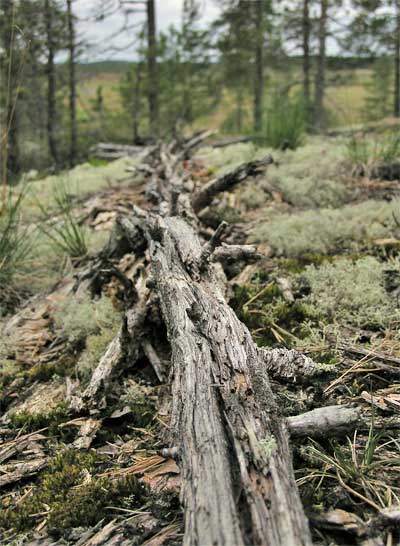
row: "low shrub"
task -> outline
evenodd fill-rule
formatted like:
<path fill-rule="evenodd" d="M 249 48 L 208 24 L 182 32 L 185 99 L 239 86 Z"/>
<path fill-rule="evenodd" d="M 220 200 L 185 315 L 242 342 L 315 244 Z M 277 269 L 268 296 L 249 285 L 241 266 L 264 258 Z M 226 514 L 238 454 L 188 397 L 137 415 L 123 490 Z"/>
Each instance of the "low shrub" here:
<path fill-rule="evenodd" d="M 0 206 L 0 287 L 9 284 L 20 266 L 25 262 L 31 249 L 31 239 L 29 235 L 28 228 L 23 226 L 21 220 L 21 209 L 25 193 L 25 189 L 20 190 L 15 196 L 11 188 L 7 188 L 2 204 Z"/>
<path fill-rule="evenodd" d="M 282 95 L 275 91 L 266 110 L 266 116 L 264 133 L 261 137 L 262 141 L 267 145 L 277 149 L 295 149 L 302 143 L 306 126 L 306 110 L 303 101 L 297 97 L 292 98 L 287 94 Z"/>
<path fill-rule="evenodd" d="M 394 131 L 385 131 L 387 132 L 372 136 L 365 133 L 355 133 L 350 137 L 346 143 L 346 156 L 351 165 L 364 173 L 369 171 L 373 173 L 374 166 L 385 165 L 400 161 L 400 135 Z"/>
<path fill-rule="evenodd" d="M 44 222 L 40 227 L 41 229 L 57 248 L 72 258 L 79 258 L 85 256 L 88 252 L 86 230 L 79 222 L 73 211 L 73 206 L 70 192 L 66 183 L 61 179 L 54 187 L 53 195 L 56 208 L 55 213 L 57 217 L 56 223 L 49 224 Z"/>

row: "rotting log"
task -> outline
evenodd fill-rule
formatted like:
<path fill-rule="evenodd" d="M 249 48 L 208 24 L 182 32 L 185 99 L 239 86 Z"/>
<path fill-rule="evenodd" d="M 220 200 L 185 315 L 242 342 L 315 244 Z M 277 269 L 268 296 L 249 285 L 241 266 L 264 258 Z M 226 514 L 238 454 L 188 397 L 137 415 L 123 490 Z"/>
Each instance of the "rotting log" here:
<path fill-rule="evenodd" d="M 247 163 L 202 187 L 195 194 L 189 177 L 180 172 L 182 153 L 175 145 L 152 150 L 146 159 L 153 173 L 149 178 L 153 207 L 145 212 L 134 206 L 131 222 L 124 222 L 125 242 L 130 240 L 137 258 L 146 254 L 148 276 L 146 287 L 149 291 L 147 300 L 159 306 L 159 317 L 166 330 L 171 351 L 172 409 L 169 443 L 174 452 L 182 474 L 182 500 L 185 512 L 184 546 L 228 545 L 306 546 L 311 544 L 311 538 L 294 477 L 286 421 L 281 414 L 270 385 L 268 372 L 274 362 L 280 370 L 302 368 L 306 373 L 313 368 L 311 359 L 293 351 L 262 351 L 257 348 L 246 326 L 241 323 L 225 298 L 227 282 L 221 263 L 235 255 L 245 260 L 256 259 L 255 249 L 221 246 L 226 225 L 221 225 L 207 243 L 200 238 L 201 224 L 196 213 L 211 202 L 218 193 L 228 190 L 249 176 L 256 176 L 272 161 L 271 157 Z M 121 362 L 121 354 L 127 352 L 137 357 L 139 349 L 144 350 L 155 369 L 159 366 L 158 347 L 146 342 L 146 323 L 149 313 L 137 311 L 143 298 L 132 299 L 132 306 L 125 314 L 141 317 L 134 328 L 124 327 L 108 349 L 80 400 L 88 409 L 109 382 Z M 144 236 L 148 249 L 133 247 L 138 232 Z M 132 365 L 132 357 L 124 360 Z"/>
<path fill-rule="evenodd" d="M 308 527 L 299 498 L 293 472 L 287 432 L 272 393 L 265 367 L 248 330 L 238 319 L 219 290 L 212 264 L 206 273 L 198 277 L 188 272 L 181 256 L 191 257 L 193 263 L 200 258 L 202 250 L 199 239 L 193 229 L 180 218 L 168 218 L 160 222 L 161 240 L 153 243 L 151 248 L 154 278 L 172 349 L 173 385 L 172 435 L 174 445 L 178 444 L 183 480 L 183 496 L 185 511 L 185 545 L 238 544 L 304 545 L 311 543 Z"/>

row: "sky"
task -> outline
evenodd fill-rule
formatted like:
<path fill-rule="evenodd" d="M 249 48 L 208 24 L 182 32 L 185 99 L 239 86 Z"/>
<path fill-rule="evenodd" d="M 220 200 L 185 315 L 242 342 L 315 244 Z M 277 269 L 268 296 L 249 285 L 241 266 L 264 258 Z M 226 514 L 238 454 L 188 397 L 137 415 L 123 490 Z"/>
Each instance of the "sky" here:
<path fill-rule="evenodd" d="M 93 15 L 106 0 L 75 0 L 73 6 L 74 12 L 78 18 L 78 36 L 92 45 L 82 56 L 82 60 L 87 61 L 110 59 L 132 60 L 134 56 L 135 44 L 133 43 L 135 31 L 119 33 L 119 29 L 124 25 L 124 15 L 120 12 L 106 16 L 102 21 L 96 21 Z M 157 27 L 159 31 L 166 30 L 172 23 L 179 24 L 181 15 L 183 0 L 156 0 Z M 218 16 L 219 10 L 214 0 L 202 0 L 202 23 L 207 24 Z M 139 23 L 144 20 L 144 13 L 130 15 L 130 23 Z"/>

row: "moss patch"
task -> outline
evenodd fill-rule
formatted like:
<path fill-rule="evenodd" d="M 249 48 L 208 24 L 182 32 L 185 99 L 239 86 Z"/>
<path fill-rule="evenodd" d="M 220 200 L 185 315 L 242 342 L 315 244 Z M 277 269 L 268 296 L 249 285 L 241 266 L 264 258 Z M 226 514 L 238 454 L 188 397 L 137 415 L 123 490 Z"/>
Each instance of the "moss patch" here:
<path fill-rule="evenodd" d="M 58 425 L 70 418 L 69 409 L 67 403 L 63 402 L 60 402 L 52 409 L 42 413 L 34 413 L 24 410 L 14 412 L 9 415 L 10 423 L 11 428 L 19 429 L 23 429 L 24 433 L 32 432 L 43 428 L 48 427 L 50 434 L 56 434 L 59 432 Z"/>
<path fill-rule="evenodd" d="M 58 455 L 51 460 L 47 469 L 43 472 L 33 493 L 20 503 L 5 510 L 0 517 L 0 524 L 3 528 L 24 531 L 34 527 L 46 517 L 49 532 L 56 536 L 62 535 L 63 531 L 71 528 L 92 526 L 102 519 L 110 519 L 111 513 L 109 507 L 140 508 L 146 500 L 147 490 L 145 486 L 139 483 L 136 477 L 128 476 L 116 481 L 105 477 L 93 477 L 102 461 L 94 451 L 85 453 L 69 450 Z"/>
<path fill-rule="evenodd" d="M 283 338 L 288 345 L 292 345 L 293 337 L 302 337 L 302 324 L 309 316 L 305 307 L 302 302 L 298 300 L 290 304 L 281 298 L 281 293 L 275 281 L 266 284 L 252 283 L 246 285 L 234 287 L 234 295 L 230 302 L 238 317 L 252 332 L 255 340 L 260 346 L 280 344 Z"/>

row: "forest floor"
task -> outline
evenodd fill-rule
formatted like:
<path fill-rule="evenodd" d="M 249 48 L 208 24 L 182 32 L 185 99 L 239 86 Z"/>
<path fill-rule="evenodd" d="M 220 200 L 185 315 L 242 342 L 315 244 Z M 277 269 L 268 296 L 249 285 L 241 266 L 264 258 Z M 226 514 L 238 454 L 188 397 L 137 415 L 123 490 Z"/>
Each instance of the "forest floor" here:
<path fill-rule="evenodd" d="M 259 345 L 295 348 L 322 364 L 320 376 L 272 384 L 284 415 L 290 416 L 333 404 L 356 405 L 363 416 L 356 430 L 338 437 L 292 440 L 294 465 L 305 510 L 309 518 L 315 544 L 338 545 L 390 546 L 397 544 L 400 503 L 400 188 L 399 181 L 373 178 L 373 165 L 355 163 L 344 138 L 311 138 L 296 151 L 279 152 L 257 148 L 248 143 L 223 148 L 202 147 L 188 166 L 198 183 L 245 161 L 271 153 L 275 161 L 264 174 L 226 194 L 208 212 L 211 223 L 225 220 L 232 225 L 231 237 L 256 244 L 265 257 L 241 272 L 232 271 L 230 303 Z M 100 298 L 92 300 L 82 285 L 72 293 L 78 271 L 83 270 L 89 258 L 72 261 L 55 250 L 43 231 L 34 230 L 46 211 L 46 222 L 57 222 L 54 192 L 59 176 L 29 183 L 23 206 L 23 216 L 34 239 L 28 264 L 15 276 L 12 286 L 1 287 L 0 390 L 0 544 L 40 546 L 60 545 L 143 544 L 150 546 L 182 543 L 182 515 L 179 501 L 180 475 L 176 461 L 161 454 L 169 424 L 168 387 L 160 383 L 145 357 L 119 375 L 104 407 L 91 415 L 73 415 L 68 400 L 85 385 L 120 324 L 122 286 L 115 279 L 108 283 Z M 126 171 L 136 163 L 128 157 L 100 167 L 81 165 L 64 175 L 75 215 L 82 220 L 90 254 L 95 255 L 106 241 L 117 216 L 144 202 L 142 175 Z M 135 272 L 130 255 L 123 256 L 117 267 L 128 277 Z"/>

